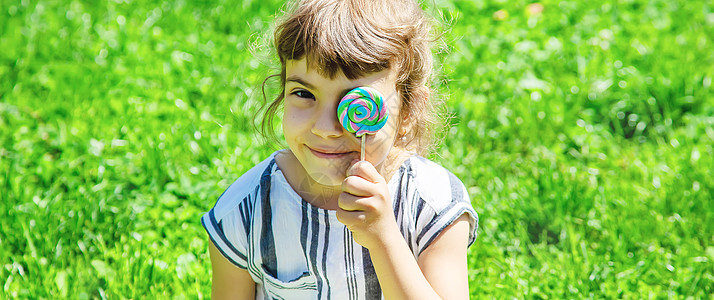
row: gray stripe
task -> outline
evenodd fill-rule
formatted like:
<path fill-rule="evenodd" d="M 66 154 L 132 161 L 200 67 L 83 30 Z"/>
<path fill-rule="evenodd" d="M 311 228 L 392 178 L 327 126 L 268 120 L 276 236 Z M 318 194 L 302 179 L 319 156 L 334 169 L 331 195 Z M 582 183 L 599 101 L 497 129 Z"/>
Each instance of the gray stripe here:
<path fill-rule="evenodd" d="M 359 290 L 357 285 L 358 283 L 356 267 L 355 260 L 355 252 L 354 247 L 355 243 L 353 239 L 351 231 L 347 230 L 349 234 L 347 240 L 349 244 L 350 249 L 350 253 L 351 253 L 349 258 L 352 269 L 352 282 L 351 282 L 353 293 L 353 298 L 355 299 L 359 299 Z"/>
<path fill-rule="evenodd" d="M 243 201 L 239 206 L 239 212 L 241 221 L 243 225 L 243 229 L 244 229 L 246 233 L 246 237 L 248 234 L 250 226 L 250 212 L 247 207 L 246 201 Z M 250 201 L 250 195 L 248 195 L 247 200 Z"/>
<path fill-rule="evenodd" d="M 343 256 L 344 262 L 345 267 L 346 277 L 345 277 L 347 285 L 348 293 L 350 295 L 349 299 L 352 299 L 351 295 L 352 295 L 351 287 L 350 284 L 350 280 L 351 272 L 349 263 L 348 258 L 349 255 L 350 257 L 349 249 L 347 245 L 346 232 L 344 232 L 344 231 L 348 230 L 345 228 L 343 232 L 343 237 L 344 252 Z"/>
<path fill-rule="evenodd" d="M 260 178 L 260 188 L 262 204 L 262 227 L 260 233 L 260 248 L 262 264 L 265 272 L 275 278 L 279 278 L 277 271 L 277 260 L 275 248 L 274 236 L 272 226 L 272 213 L 270 197 L 271 175 L 272 167 L 275 162 L 273 159 Z"/>
<path fill-rule="evenodd" d="M 319 242 L 319 218 L 317 208 L 313 206 L 311 210 L 311 216 L 312 224 L 310 249 L 311 265 L 316 278 L 317 284 L 318 295 L 317 299 L 322 299 L 323 275 L 321 271 L 316 262 L 317 258 L 317 250 Z"/>
<path fill-rule="evenodd" d="M 451 195 L 452 201 L 465 202 L 463 190 L 463 185 L 459 179 L 452 173 L 448 171 L 447 172 L 449 178 L 451 189 Z"/>
<path fill-rule="evenodd" d="M 413 174 L 411 162 L 411 157 L 407 159 L 406 159 L 402 166 L 405 170 L 409 176 L 414 177 Z"/>
<path fill-rule="evenodd" d="M 303 252 L 307 261 L 309 261 L 307 251 L 306 252 L 307 246 L 308 226 L 309 218 L 308 220 L 307 206 L 303 199 L 302 212 L 302 219 L 301 223 L 300 240 Z"/>
<path fill-rule="evenodd" d="M 326 264 L 327 260 L 327 252 L 329 244 L 330 230 L 329 214 L 325 213 L 324 215 L 325 219 L 325 226 L 324 241 L 322 259 L 322 268 L 323 272 L 322 272 L 325 276 L 327 291 L 327 299 L 331 299 L 331 286 L 329 281 L 329 277 L 327 275 L 327 268 Z"/>
<path fill-rule="evenodd" d="M 416 213 L 415 223 L 418 224 L 419 222 L 419 218 L 421 217 L 423 208 L 425 203 L 424 199 L 420 198 L 418 198 L 417 204 Z"/>
<path fill-rule="evenodd" d="M 419 250 L 419 254 L 423 251 L 428 248 L 428 247 L 437 237 L 445 228 L 449 226 L 464 213 L 468 212 L 468 208 L 464 207 L 463 207 L 456 211 L 456 214 L 452 215 L 447 222 L 445 222 L 437 232 L 438 234 L 433 235 L 423 244 Z"/>
<path fill-rule="evenodd" d="M 414 247 L 415 249 L 414 241 L 412 241 L 412 230 L 407 230 L 405 239 L 408 244 L 409 247 L 412 252 L 413 254 L 414 252 Z M 408 225 L 411 226 L 411 225 L 412 224 Z"/>
<path fill-rule="evenodd" d="M 450 202 L 449 205 L 439 212 L 437 212 L 437 214 L 422 230 L 417 237 L 417 243 L 419 243 L 426 233 L 443 218 L 445 214 L 459 202 Z M 425 201 L 422 199 L 420 199 L 420 201 Z"/>
<path fill-rule="evenodd" d="M 347 257 L 349 264 L 348 263 L 350 269 L 348 281 L 350 293 L 350 299 L 359 299 L 359 290 L 357 287 L 357 272 L 355 268 L 355 246 L 354 241 L 352 238 L 352 233 L 345 225 L 345 247 L 349 248 L 349 253 Z"/>
<path fill-rule="evenodd" d="M 218 223 L 213 210 L 209 211 L 209 216 L 211 223 L 213 227 L 216 231 L 223 242 L 227 245 L 229 249 L 242 259 L 247 261 L 246 255 L 245 255 L 237 250 L 233 245 L 227 238 L 222 228 L 222 225 Z"/>
<path fill-rule="evenodd" d="M 247 207 L 250 212 L 253 212 L 255 207 L 256 200 L 258 196 L 260 188 L 259 186 L 256 186 L 253 192 L 254 197 L 254 201 L 252 201 L 248 202 Z"/>
<path fill-rule="evenodd" d="M 347 287 L 348 289 L 349 299 L 355 299 L 356 295 L 356 290 L 354 262 L 354 258 L 353 247 L 349 229 L 346 227 L 344 227 L 343 238 L 343 243 L 345 250 L 344 259 L 345 257 L 345 269 L 347 274 L 346 279 Z"/>
<path fill-rule="evenodd" d="M 240 259 L 247 260 L 246 256 L 241 253 L 230 244 L 224 234 L 222 230 L 218 230 L 219 228 L 212 210 L 209 211 L 209 217 L 211 224 L 218 234 L 221 239 L 228 247 L 231 251 L 237 255 Z M 225 251 L 219 245 L 212 235 L 208 234 L 210 239 L 222 255 L 232 263 L 237 266 L 242 267 L 240 268 L 246 269 L 246 266 L 243 264 L 241 264 L 229 257 Z M 208 231 L 207 225 L 205 222 L 205 218 L 201 218 L 201 222 L 204 228 Z"/>
<path fill-rule="evenodd" d="M 367 248 L 362 247 L 363 272 L 365 283 L 365 298 L 370 300 L 375 299 L 381 299 L 382 294 L 381 287 L 378 280 L 376 273 L 373 266 L 369 252 Z"/>
<path fill-rule="evenodd" d="M 407 242 L 410 249 L 413 253 L 412 241 L 411 243 L 412 222 L 410 210 L 408 210 L 407 205 L 408 201 L 404 201 L 408 194 L 408 187 L 411 181 L 409 177 L 409 173 L 407 171 L 407 167 L 411 167 L 408 159 L 400 168 L 398 173 L 399 181 L 395 202 L 394 210 L 395 218 L 400 227 L 400 231 Z"/>
<path fill-rule="evenodd" d="M 251 220 L 254 219 L 255 207 L 258 197 L 260 190 L 260 186 L 256 186 L 252 194 L 253 195 L 251 201 L 246 202 L 246 208 L 249 213 L 249 217 Z M 248 236 L 248 234 L 250 227 L 246 227 L 246 236 Z M 249 226 L 252 226 L 250 222 L 249 221 Z"/>
<path fill-rule="evenodd" d="M 406 189 L 404 185 L 404 176 L 402 176 L 404 171 L 404 167 L 400 167 L 398 174 L 393 175 L 395 176 L 399 175 L 399 182 L 396 195 L 395 196 L 396 199 L 393 200 L 394 206 L 393 208 L 395 216 L 395 219 L 399 222 L 402 217 L 403 209 L 399 209 L 402 205 L 402 199 L 406 194 Z"/>
<path fill-rule="evenodd" d="M 412 240 L 412 235 L 416 232 L 419 221 L 423 214 L 423 209 L 426 202 L 415 191 L 412 197 L 411 203 L 416 205 L 414 221 L 413 219 L 414 225 L 414 230 L 410 232 L 408 241 L 410 241 L 410 247 L 413 253 L 416 254 L 418 249 L 417 239 Z"/>

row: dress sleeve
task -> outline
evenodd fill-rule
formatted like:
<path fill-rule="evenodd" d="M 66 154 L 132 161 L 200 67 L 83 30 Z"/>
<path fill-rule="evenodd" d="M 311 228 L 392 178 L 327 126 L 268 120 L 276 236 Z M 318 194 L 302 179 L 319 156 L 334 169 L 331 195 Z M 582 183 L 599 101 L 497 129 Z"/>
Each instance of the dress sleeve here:
<path fill-rule="evenodd" d="M 247 269 L 249 260 L 252 256 L 253 244 L 249 238 L 249 233 L 253 227 L 254 222 L 259 222 L 259 218 L 255 214 L 256 204 L 260 197 L 259 192 L 259 185 L 263 176 L 271 174 L 275 164 L 274 157 L 276 152 L 249 170 L 232 183 L 217 200 L 215 206 L 201 217 L 201 222 L 212 242 L 224 257 L 239 268 Z"/>
<path fill-rule="evenodd" d="M 477 235 L 478 221 L 478 216 L 471 204 L 469 196 L 465 187 L 461 181 L 454 175 L 447 171 L 448 177 L 448 186 L 445 181 L 439 193 L 431 192 L 432 196 L 417 200 L 425 202 L 417 213 L 417 234 L 416 241 L 418 255 L 427 248 L 438 236 L 442 231 L 462 215 L 466 213 L 470 225 L 468 247 L 475 241 Z"/>
<path fill-rule="evenodd" d="M 246 212 L 243 207 L 245 203 L 238 203 L 235 205 L 227 205 L 230 209 L 226 209 L 226 205 L 221 205 L 229 201 L 224 193 L 213 208 L 202 216 L 201 222 L 212 242 L 225 258 L 238 267 L 243 269 L 247 269 L 248 254 L 247 251 L 247 231 L 246 229 L 249 225 L 249 218 L 242 215 Z"/>

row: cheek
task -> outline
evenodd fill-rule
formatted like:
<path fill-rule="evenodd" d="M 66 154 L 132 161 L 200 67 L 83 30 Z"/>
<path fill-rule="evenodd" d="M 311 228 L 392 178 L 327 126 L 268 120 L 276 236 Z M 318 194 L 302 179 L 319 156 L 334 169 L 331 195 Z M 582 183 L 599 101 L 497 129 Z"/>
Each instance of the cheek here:
<path fill-rule="evenodd" d="M 397 133 L 396 123 L 390 119 L 385 125 L 377 134 L 373 136 L 372 146 L 375 154 L 381 155 L 385 155 L 389 152 L 395 141 L 396 131 Z"/>
<path fill-rule="evenodd" d="M 301 117 L 300 111 L 289 107 L 285 107 L 282 124 L 283 130 L 286 134 L 295 132 L 299 131 L 299 128 L 305 125 L 306 121 L 305 123 L 302 115 Z"/>
<path fill-rule="evenodd" d="M 385 126 L 386 131 L 390 133 L 388 134 L 393 137 L 397 135 L 398 129 L 398 121 L 401 117 L 400 110 L 401 106 L 399 102 L 395 101 L 389 104 L 389 118 L 387 123 Z M 396 98 L 399 99 L 399 97 Z"/>
<path fill-rule="evenodd" d="M 398 121 L 401 116 L 400 116 L 399 112 L 399 108 L 395 105 L 390 108 L 390 113 L 389 118 L 387 122 L 381 131 L 384 135 L 386 140 L 390 140 L 389 141 L 392 145 L 398 133 L 399 128 L 398 127 Z"/>
<path fill-rule="evenodd" d="M 289 146 L 293 147 L 300 134 L 300 130 L 298 126 L 299 126 L 300 122 L 296 120 L 295 115 L 286 110 L 282 122 L 282 128 L 284 137 Z"/>
<path fill-rule="evenodd" d="M 367 159 L 376 166 L 381 164 L 386 158 L 392 149 L 394 141 L 392 136 L 385 131 L 381 131 L 372 137 L 371 141 L 368 137 L 366 146 L 367 148 Z"/>
<path fill-rule="evenodd" d="M 399 105 L 393 102 L 392 101 L 388 107 L 389 114 L 387 122 L 378 132 L 375 137 L 375 151 L 382 153 L 385 155 L 391 148 L 394 143 L 396 134 L 398 130 L 398 122 L 397 122 L 400 117 L 399 110 Z"/>

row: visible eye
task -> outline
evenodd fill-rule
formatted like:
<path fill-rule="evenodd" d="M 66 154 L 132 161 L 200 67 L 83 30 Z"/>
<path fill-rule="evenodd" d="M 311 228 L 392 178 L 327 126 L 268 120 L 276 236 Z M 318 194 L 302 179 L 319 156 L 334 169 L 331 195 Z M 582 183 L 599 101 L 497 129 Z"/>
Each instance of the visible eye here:
<path fill-rule="evenodd" d="M 291 93 L 291 94 L 295 95 L 298 97 L 308 99 L 315 99 L 314 95 L 311 93 L 305 90 L 296 90 Z"/>

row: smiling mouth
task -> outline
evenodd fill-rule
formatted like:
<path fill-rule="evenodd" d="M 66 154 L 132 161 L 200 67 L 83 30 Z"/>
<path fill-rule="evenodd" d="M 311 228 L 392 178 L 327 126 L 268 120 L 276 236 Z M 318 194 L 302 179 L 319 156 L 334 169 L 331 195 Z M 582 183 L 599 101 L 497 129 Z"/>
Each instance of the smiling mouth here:
<path fill-rule="evenodd" d="M 328 150 L 318 150 L 311 148 L 308 145 L 307 147 L 315 156 L 323 158 L 334 159 L 340 159 L 348 157 L 347 156 L 353 155 L 357 152 L 353 151 L 341 152 L 336 152 Z"/>

